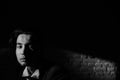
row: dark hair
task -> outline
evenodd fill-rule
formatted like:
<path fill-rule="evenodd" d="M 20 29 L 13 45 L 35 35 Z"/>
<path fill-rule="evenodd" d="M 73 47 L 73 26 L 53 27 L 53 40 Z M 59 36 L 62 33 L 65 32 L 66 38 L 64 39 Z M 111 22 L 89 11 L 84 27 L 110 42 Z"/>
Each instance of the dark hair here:
<path fill-rule="evenodd" d="M 16 47 L 16 43 L 17 37 L 21 34 L 29 34 L 33 37 L 31 38 L 33 43 L 37 48 L 39 46 L 37 45 L 42 46 L 42 39 L 43 41 L 42 36 L 41 34 L 43 33 L 38 33 L 37 31 L 29 29 L 23 28 L 25 29 L 21 28 L 18 28 L 14 30 L 10 36 L 9 43 L 9 47 L 11 48 L 15 48 Z"/>
<path fill-rule="evenodd" d="M 33 47 L 35 51 L 42 52 L 43 54 L 43 41 L 42 32 L 41 34 L 39 30 L 39 32 L 30 28 L 18 28 L 14 30 L 10 36 L 9 43 L 9 48 L 13 50 L 14 52 L 16 48 L 16 43 L 17 37 L 21 34 L 30 34 L 31 35 L 31 39 Z"/>
<path fill-rule="evenodd" d="M 42 57 L 43 55 L 43 39 L 42 34 L 39 30 L 39 32 L 30 28 L 18 28 L 14 30 L 10 36 L 9 43 L 9 47 L 13 52 L 14 53 L 16 48 L 16 43 L 17 37 L 21 34 L 30 34 L 31 35 L 31 39 L 35 54 L 34 56 L 35 58 L 33 59 L 36 59 L 37 61 L 37 59 Z M 15 54 L 13 54 L 13 55 L 14 55 Z"/>

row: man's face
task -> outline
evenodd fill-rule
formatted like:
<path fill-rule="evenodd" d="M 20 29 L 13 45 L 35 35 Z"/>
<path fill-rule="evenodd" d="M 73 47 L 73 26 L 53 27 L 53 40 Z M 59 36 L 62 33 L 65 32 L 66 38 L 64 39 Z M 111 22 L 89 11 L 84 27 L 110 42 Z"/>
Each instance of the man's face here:
<path fill-rule="evenodd" d="M 29 34 L 21 34 L 19 35 L 18 36 L 16 42 L 16 54 L 17 60 L 20 64 L 21 66 L 25 66 L 27 63 L 27 55 L 31 55 L 29 53 L 33 51 L 33 48 L 32 50 L 30 42 L 31 38 L 31 35 Z"/>

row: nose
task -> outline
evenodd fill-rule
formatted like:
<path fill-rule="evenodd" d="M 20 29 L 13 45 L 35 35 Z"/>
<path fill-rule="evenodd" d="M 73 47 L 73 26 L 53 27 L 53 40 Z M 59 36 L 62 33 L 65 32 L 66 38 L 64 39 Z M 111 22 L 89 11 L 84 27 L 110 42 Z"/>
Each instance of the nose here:
<path fill-rule="evenodd" d="M 21 55 L 24 55 L 25 53 L 26 48 L 25 50 L 25 48 L 27 47 L 23 46 L 21 50 Z"/>
<path fill-rule="evenodd" d="M 23 55 L 28 55 L 26 54 L 30 52 L 30 48 L 29 50 L 28 46 L 24 46 L 22 52 Z"/>

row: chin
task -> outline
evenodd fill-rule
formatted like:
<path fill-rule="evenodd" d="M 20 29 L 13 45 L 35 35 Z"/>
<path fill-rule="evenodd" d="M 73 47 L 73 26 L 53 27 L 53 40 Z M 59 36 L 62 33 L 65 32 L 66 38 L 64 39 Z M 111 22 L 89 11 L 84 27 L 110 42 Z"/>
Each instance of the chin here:
<path fill-rule="evenodd" d="M 21 67 L 22 66 L 26 66 L 26 63 L 24 62 L 20 62 Z"/>

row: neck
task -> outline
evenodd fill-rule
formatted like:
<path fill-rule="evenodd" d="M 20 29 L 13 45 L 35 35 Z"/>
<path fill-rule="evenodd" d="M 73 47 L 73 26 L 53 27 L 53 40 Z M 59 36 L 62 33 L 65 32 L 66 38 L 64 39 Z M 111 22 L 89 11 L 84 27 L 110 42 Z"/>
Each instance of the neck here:
<path fill-rule="evenodd" d="M 31 72 L 35 71 L 36 68 L 35 67 L 27 66 L 28 70 L 33 71 Z"/>
<path fill-rule="evenodd" d="M 33 64 L 28 64 L 25 66 L 32 68 L 37 68 L 37 66 Z"/>

